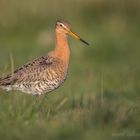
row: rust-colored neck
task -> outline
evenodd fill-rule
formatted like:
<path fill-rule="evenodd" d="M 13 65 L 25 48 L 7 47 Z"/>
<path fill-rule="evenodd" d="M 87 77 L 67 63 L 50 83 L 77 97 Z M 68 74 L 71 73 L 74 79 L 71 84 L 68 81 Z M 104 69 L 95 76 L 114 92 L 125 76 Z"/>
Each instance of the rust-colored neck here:
<path fill-rule="evenodd" d="M 67 69 L 69 62 L 70 50 L 68 45 L 67 36 L 66 34 L 56 31 L 55 32 L 55 48 L 53 52 L 54 52 L 54 56 L 57 57 L 63 61 Z"/>

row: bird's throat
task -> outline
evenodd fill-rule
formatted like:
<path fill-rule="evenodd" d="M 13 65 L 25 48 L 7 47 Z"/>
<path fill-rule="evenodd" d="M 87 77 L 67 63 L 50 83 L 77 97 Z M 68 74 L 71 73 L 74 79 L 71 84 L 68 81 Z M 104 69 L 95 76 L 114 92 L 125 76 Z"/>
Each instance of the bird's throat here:
<path fill-rule="evenodd" d="M 68 45 L 67 36 L 67 35 L 63 33 L 60 33 L 56 31 L 55 34 L 55 47 L 54 52 L 55 56 L 59 58 L 60 60 L 61 58 L 67 67 L 69 62 L 70 50 Z"/>

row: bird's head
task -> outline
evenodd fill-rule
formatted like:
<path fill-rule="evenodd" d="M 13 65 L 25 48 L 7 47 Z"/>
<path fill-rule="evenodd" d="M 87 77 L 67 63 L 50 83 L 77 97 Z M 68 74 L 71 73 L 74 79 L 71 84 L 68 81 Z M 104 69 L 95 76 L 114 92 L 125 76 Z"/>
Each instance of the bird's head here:
<path fill-rule="evenodd" d="M 70 26 L 71 25 L 67 22 L 63 20 L 58 20 L 56 23 L 55 27 L 57 32 L 61 33 L 62 34 L 70 35 L 76 39 L 81 41 L 87 45 L 89 45 L 89 43 L 88 43 L 81 38 L 75 33 L 71 31 Z"/>

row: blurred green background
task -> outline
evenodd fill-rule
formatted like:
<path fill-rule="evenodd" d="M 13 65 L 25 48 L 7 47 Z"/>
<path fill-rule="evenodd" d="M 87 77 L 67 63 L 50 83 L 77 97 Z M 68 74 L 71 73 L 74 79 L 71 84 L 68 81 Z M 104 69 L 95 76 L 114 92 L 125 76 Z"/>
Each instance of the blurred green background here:
<path fill-rule="evenodd" d="M 54 24 L 58 18 L 67 19 L 71 24 L 72 31 L 73 30 L 92 45 L 87 46 L 69 37 L 69 43 L 71 47 L 71 59 L 69 69 L 68 77 L 64 85 L 47 96 L 42 102 L 36 100 L 36 97 L 24 94 L 17 91 L 8 92 L 0 90 L 0 139 L 13 140 L 27 140 L 31 139 L 50 140 L 82 140 L 117 139 L 121 140 L 132 139 L 140 139 L 140 67 L 139 63 L 140 59 L 140 0 L 52 0 L 0 0 L 0 75 L 2 76 L 11 70 L 11 57 L 14 61 L 14 67 L 17 68 L 28 61 L 45 54 L 54 47 Z"/>

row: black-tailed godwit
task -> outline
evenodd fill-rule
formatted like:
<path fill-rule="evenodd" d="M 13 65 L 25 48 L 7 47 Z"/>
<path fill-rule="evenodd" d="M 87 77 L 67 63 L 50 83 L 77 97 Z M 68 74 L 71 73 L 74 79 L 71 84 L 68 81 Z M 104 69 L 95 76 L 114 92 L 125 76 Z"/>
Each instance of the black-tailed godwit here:
<path fill-rule="evenodd" d="M 67 74 L 69 62 L 70 51 L 67 39 L 67 36 L 70 35 L 75 38 L 81 41 L 87 45 L 89 45 L 89 44 L 73 32 L 70 30 L 70 26 L 67 22 L 62 20 L 58 20 L 55 25 L 55 46 L 54 50 L 53 50 L 46 55 L 29 62 L 21 67 L 17 69 L 12 73 L 7 75 L 7 76 L 0 78 L 0 88 L 8 90 L 19 90 L 25 93 L 31 94 L 34 95 L 41 95 L 49 92 L 52 91 L 57 88 L 65 81 Z"/>

